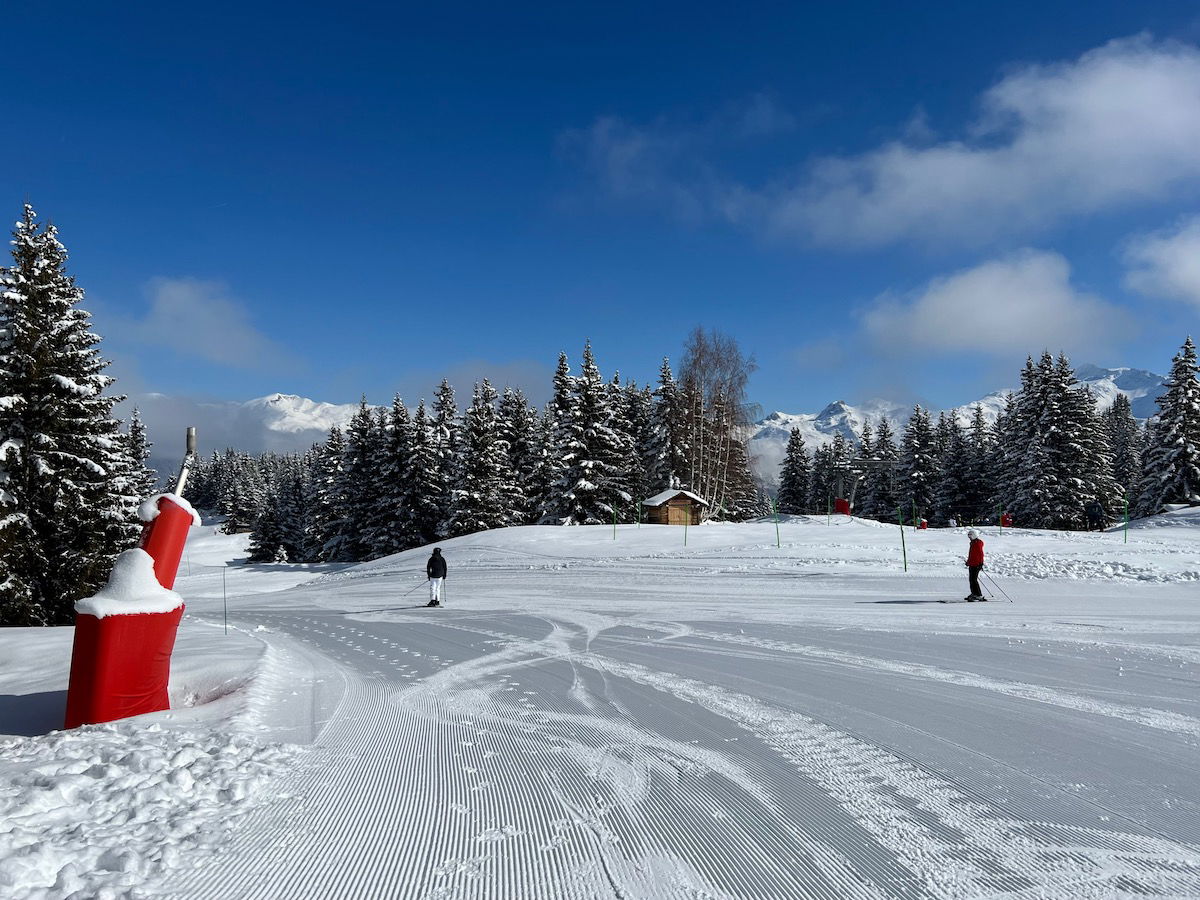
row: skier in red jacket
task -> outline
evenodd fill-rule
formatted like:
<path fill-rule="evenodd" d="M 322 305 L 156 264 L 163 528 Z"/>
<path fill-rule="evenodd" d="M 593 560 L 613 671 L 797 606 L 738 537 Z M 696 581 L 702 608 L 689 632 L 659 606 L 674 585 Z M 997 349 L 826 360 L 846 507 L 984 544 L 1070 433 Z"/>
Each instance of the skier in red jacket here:
<path fill-rule="evenodd" d="M 968 602 L 986 602 L 979 585 L 979 574 L 984 564 L 984 543 L 974 529 L 969 529 L 967 535 L 970 541 L 966 564 L 969 573 L 970 595 L 964 599 Z"/>

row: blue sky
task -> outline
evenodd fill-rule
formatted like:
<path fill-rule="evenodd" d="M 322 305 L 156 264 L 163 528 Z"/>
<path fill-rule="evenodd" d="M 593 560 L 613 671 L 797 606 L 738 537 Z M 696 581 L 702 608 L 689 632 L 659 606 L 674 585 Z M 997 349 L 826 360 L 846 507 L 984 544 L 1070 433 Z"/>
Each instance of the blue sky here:
<path fill-rule="evenodd" d="M 544 398 L 559 349 L 575 360 L 590 337 L 603 370 L 650 381 L 695 324 L 731 333 L 759 363 L 751 397 L 767 410 L 813 411 L 831 400 L 884 396 L 948 407 L 1013 382 L 1024 354 L 1065 348 L 1075 360 L 1164 370 L 1200 310 L 1200 13 L 1191 3 L 934 3 L 679 4 L 328 4 L 65 4 L 7 9 L 10 49 L 0 59 L 9 128 L 0 150 L 10 220 L 26 199 L 59 227 L 123 391 L 239 401 L 281 390 L 331 402 L 427 397 L 443 374 L 464 394 L 484 374 Z"/>

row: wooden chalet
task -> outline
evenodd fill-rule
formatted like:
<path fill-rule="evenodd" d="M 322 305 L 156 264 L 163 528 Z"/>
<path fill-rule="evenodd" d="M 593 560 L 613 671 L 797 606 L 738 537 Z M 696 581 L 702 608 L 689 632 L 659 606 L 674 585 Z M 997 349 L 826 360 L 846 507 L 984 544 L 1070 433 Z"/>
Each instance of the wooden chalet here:
<path fill-rule="evenodd" d="M 653 524 L 684 525 L 700 525 L 703 508 L 708 507 L 708 503 L 697 495 L 685 490 L 666 490 L 641 502 L 646 511 L 644 521 Z"/>

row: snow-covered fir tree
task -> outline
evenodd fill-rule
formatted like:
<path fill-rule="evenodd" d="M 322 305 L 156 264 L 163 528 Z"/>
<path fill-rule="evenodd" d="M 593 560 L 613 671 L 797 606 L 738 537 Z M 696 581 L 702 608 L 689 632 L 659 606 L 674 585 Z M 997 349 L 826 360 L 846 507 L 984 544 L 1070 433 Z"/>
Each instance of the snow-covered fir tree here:
<path fill-rule="evenodd" d="M 457 468 L 459 462 L 458 435 L 460 421 L 454 389 L 444 378 L 436 391 L 433 407 L 432 444 L 437 461 L 437 493 L 440 515 L 439 534 L 444 537 L 449 535 L 449 524 L 453 509 L 455 484 L 458 477 Z"/>
<path fill-rule="evenodd" d="M 570 373 L 567 354 L 560 351 L 552 382 L 552 395 L 545 411 L 545 428 L 549 448 L 543 474 L 546 491 L 538 498 L 541 511 L 539 521 L 545 524 L 560 524 L 569 516 L 569 504 L 562 489 L 566 486 L 566 472 L 575 456 L 580 439 L 577 433 L 577 417 L 575 413 L 574 378 Z"/>
<path fill-rule="evenodd" d="M 311 510 L 313 541 L 317 548 L 318 559 L 323 562 L 344 560 L 347 555 L 345 545 L 345 523 L 347 516 L 344 499 L 341 493 L 341 487 L 344 482 L 345 444 L 342 429 L 336 425 L 331 428 L 329 438 L 315 449 L 308 493 Z"/>
<path fill-rule="evenodd" d="M 533 524 L 537 519 L 536 499 L 541 489 L 539 470 L 544 464 L 544 447 L 541 441 L 537 410 L 529 404 L 525 396 L 519 389 L 505 388 L 498 405 L 498 424 L 500 437 L 507 449 L 507 465 L 511 475 L 511 482 L 505 486 L 505 505 L 513 512 L 513 524 Z"/>
<path fill-rule="evenodd" d="M 1189 335 L 1173 360 L 1171 371 L 1165 384 L 1166 392 L 1157 399 L 1159 411 L 1149 432 L 1137 507 L 1137 515 L 1144 516 L 1161 513 L 1170 504 L 1200 505 L 1200 383 L 1197 379 L 1198 368 L 1196 348 Z"/>
<path fill-rule="evenodd" d="M 686 412 L 679 388 L 674 379 L 668 358 L 664 357 L 660 367 L 659 382 L 653 393 L 653 405 L 651 431 L 645 464 L 649 494 L 681 486 L 687 468 L 688 452 L 686 421 Z"/>
<path fill-rule="evenodd" d="M 513 488 L 513 477 L 508 461 L 508 448 L 501 437 L 496 414 L 497 394 L 487 379 L 474 387 L 471 403 L 465 413 L 458 446 L 460 454 L 448 531 L 451 536 L 468 534 L 483 530 L 503 527 L 516 520 L 516 514 L 509 504 Z"/>
<path fill-rule="evenodd" d="M 777 499 L 776 508 L 780 513 L 799 514 L 806 512 L 810 491 L 812 462 L 802 435 L 798 429 L 793 428 L 790 432 L 780 473 L 780 482 Z"/>
<path fill-rule="evenodd" d="M 935 525 L 946 525 L 951 518 L 959 522 L 967 522 L 968 509 L 971 504 L 969 493 L 976 466 L 967 436 L 952 417 L 942 416 L 938 423 L 939 444 L 944 444 L 945 449 L 941 452 L 940 477 L 936 485 L 932 518 Z"/>
<path fill-rule="evenodd" d="M 581 365 L 581 375 L 573 381 L 573 400 L 568 421 L 561 431 L 563 442 L 556 450 L 564 466 L 555 488 L 561 499 L 566 524 L 608 524 L 623 506 L 627 509 L 632 499 L 623 488 L 620 466 L 621 437 L 612 428 L 612 412 L 608 404 L 609 394 L 599 372 L 589 341 L 585 343 Z"/>
<path fill-rule="evenodd" d="M 131 412 L 126 439 L 127 445 L 127 454 L 131 467 L 131 474 L 133 493 L 140 498 L 144 499 L 155 494 L 159 481 L 157 472 L 148 466 L 150 450 L 153 445 L 148 439 L 146 428 L 141 419 L 139 409 L 135 406 Z"/>
<path fill-rule="evenodd" d="M 442 522 L 442 496 L 441 465 L 434 442 L 434 426 L 429 417 L 424 400 L 420 400 L 413 418 L 412 448 L 403 482 L 403 494 L 402 501 L 410 521 L 413 547 L 431 543 L 438 539 Z"/>
<path fill-rule="evenodd" d="M 396 553 L 415 545 L 415 534 L 408 508 L 404 501 L 405 473 L 412 455 L 413 425 L 410 414 L 401 397 L 396 394 L 380 442 L 381 457 L 375 475 L 373 526 L 370 535 L 371 555 L 379 557 Z"/>
<path fill-rule="evenodd" d="M 326 546 L 334 551 L 329 557 L 332 561 L 356 561 L 370 558 L 369 530 L 374 517 L 376 480 L 374 476 L 380 455 L 376 448 L 380 441 L 376 418 L 363 397 L 358 411 L 347 425 L 342 465 L 338 482 L 334 489 L 338 497 L 342 518 L 330 524 L 331 534 Z"/>
<path fill-rule="evenodd" d="M 1101 415 L 1112 453 L 1112 471 L 1114 479 L 1129 498 L 1131 504 L 1136 504 L 1135 488 L 1141 475 L 1145 433 L 1133 414 L 1130 399 L 1124 394 L 1117 394 L 1111 406 Z"/>
<path fill-rule="evenodd" d="M 900 500 L 897 486 L 898 476 L 898 464 L 900 455 L 891 425 L 887 419 L 881 417 L 877 425 L 872 443 L 861 450 L 865 457 L 880 464 L 870 471 L 859 502 L 859 515 L 886 521 L 895 521 Z"/>
<path fill-rule="evenodd" d="M 90 315 L 79 306 L 84 294 L 67 272 L 67 253 L 53 225 L 41 226 L 28 203 L 13 233 L 13 264 L 0 270 L 0 624 L 22 625 L 68 624 L 74 620 L 73 602 L 94 592 L 106 580 L 115 554 L 129 546 L 128 510 L 132 487 L 128 480 L 112 476 L 134 470 L 112 411 L 120 396 L 106 394 L 113 382 L 97 347 L 100 338 L 91 331 Z"/>
<path fill-rule="evenodd" d="M 930 516 L 933 511 L 937 485 L 941 477 L 940 462 L 934 430 L 928 411 L 917 404 L 905 429 L 902 441 L 900 467 L 900 504 L 904 519 L 910 521 Z"/>
<path fill-rule="evenodd" d="M 833 450 L 830 445 L 823 445 L 816 448 L 813 453 L 812 466 L 808 499 L 806 505 L 807 509 L 814 514 L 823 514 L 831 510 L 835 491 L 835 467 Z"/>

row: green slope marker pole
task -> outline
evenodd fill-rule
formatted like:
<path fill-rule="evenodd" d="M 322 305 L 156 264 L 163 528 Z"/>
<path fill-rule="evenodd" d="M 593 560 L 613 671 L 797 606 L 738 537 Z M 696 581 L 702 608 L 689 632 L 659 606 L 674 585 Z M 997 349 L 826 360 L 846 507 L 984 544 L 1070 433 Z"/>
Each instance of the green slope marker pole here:
<path fill-rule="evenodd" d="M 1126 492 L 1124 496 L 1124 516 L 1125 520 L 1124 535 L 1124 543 L 1128 543 L 1129 511 L 1128 496 Z"/>
<path fill-rule="evenodd" d="M 1002 536 L 1003 530 L 1003 513 L 1002 506 L 998 505 L 997 510 L 998 516 L 999 532 Z"/>
<path fill-rule="evenodd" d="M 905 538 L 904 536 L 902 512 L 899 506 L 897 510 L 898 516 L 898 523 L 901 537 L 904 571 L 907 572 L 907 560 Z"/>
<path fill-rule="evenodd" d="M 776 502 L 773 498 L 771 504 L 772 511 L 774 516 L 775 526 L 777 537 L 777 548 L 781 547 L 779 528 L 779 520 Z"/>
<path fill-rule="evenodd" d="M 690 510 L 688 515 L 685 519 L 684 528 L 684 546 L 688 545 L 687 544 L 687 531 L 690 518 Z"/>

